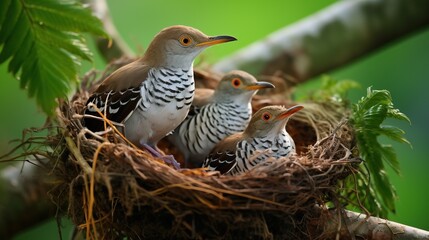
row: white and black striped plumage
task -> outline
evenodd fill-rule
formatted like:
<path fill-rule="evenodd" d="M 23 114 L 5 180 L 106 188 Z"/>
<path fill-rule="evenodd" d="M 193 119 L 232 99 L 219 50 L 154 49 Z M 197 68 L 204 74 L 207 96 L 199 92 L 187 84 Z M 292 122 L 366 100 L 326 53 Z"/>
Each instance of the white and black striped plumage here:
<path fill-rule="evenodd" d="M 168 136 L 168 140 L 177 146 L 184 154 L 186 162 L 194 166 L 200 166 L 213 147 L 224 138 L 232 134 L 243 131 L 250 120 L 252 114 L 251 99 L 258 89 L 265 88 L 274 88 L 272 84 L 265 82 L 259 82 L 251 75 L 242 71 L 232 71 L 224 76 L 219 83 L 216 89 L 211 93 L 204 89 L 197 89 L 195 99 L 189 115 L 173 133 L 174 134 Z"/>
<path fill-rule="evenodd" d="M 143 146 L 147 145 L 155 147 L 158 141 L 180 124 L 186 116 L 193 100 L 194 93 L 193 62 L 197 55 L 207 47 L 216 44 L 236 40 L 235 38 L 228 36 L 209 37 L 196 29 L 184 26 L 174 26 L 162 30 L 151 43 L 142 58 L 120 68 L 107 77 L 88 100 L 85 112 L 84 124 L 89 129 L 95 132 L 105 130 L 105 124 L 100 115 L 90 103 L 94 104 L 108 119 L 117 124 L 123 124 L 125 136 L 134 144 L 138 146 Z"/>
<path fill-rule="evenodd" d="M 286 157 L 295 151 L 295 145 L 293 140 L 286 131 L 285 127 L 290 116 L 304 107 L 296 106 L 288 109 L 278 106 L 268 106 L 261 109 L 254 114 L 249 124 L 244 132 L 238 133 L 224 139 L 216 146 L 205 160 L 202 166 L 211 171 L 218 171 L 224 174 L 234 175 L 248 171 L 258 164 L 271 157 L 275 158 Z"/>

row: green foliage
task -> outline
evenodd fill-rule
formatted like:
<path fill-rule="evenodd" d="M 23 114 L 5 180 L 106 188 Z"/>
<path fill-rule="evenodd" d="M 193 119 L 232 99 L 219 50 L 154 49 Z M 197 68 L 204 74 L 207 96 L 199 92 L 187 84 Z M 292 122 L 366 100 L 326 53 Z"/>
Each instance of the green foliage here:
<path fill-rule="evenodd" d="M 35 97 L 38 103 L 47 114 L 52 114 L 53 110 L 56 105 L 56 98 L 66 97 L 72 85 L 78 78 L 78 69 L 82 59 L 91 61 L 92 55 L 87 47 L 82 33 L 88 32 L 101 36 L 107 36 L 103 29 L 101 21 L 90 13 L 92 12 L 76 0 L 1 0 L 0 5 L 0 64 L 11 58 L 7 70 L 20 80 L 21 87 L 26 88 L 30 97 Z"/>
<path fill-rule="evenodd" d="M 360 165 L 360 172 L 348 179 L 348 186 L 343 190 L 342 194 L 347 200 L 356 204 L 364 206 L 371 214 L 383 217 L 387 216 L 388 212 L 395 212 L 395 205 L 396 193 L 394 188 L 390 183 L 385 167 L 385 164 L 389 165 L 398 175 L 400 172 L 399 163 L 395 152 L 392 146 L 381 143 L 379 136 L 383 136 L 398 142 L 403 143 L 410 144 L 404 136 L 404 131 L 397 127 L 383 124 L 386 119 L 391 118 L 410 122 L 407 116 L 394 107 L 390 93 L 386 90 L 373 90 L 369 87 L 367 91 L 367 96 L 361 98 L 357 103 L 352 105 L 352 113 L 350 117 L 350 121 L 354 128 L 360 157 L 365 160 L 365 164 Z M 339 108 L 350 107 L 346 96 L 349 90 L 359 87 L 358 83 L 352 80 L 344 80 L 338 81 L 328 76 L 323 76 L 321 87 L 306 96 L 309 100 L 320 102 L 331 102 L 338 105 Z"/>
<path fill-rule="evenodd" d="M 325 74 L 322 79 L 322 84 L 320 88 L 309 95 L 309 98 L 314 101 L 320 101 L 322 102 L 331 101 L 339 103 L 347 104 L 346 99 L 347 101 L 347 94 L 350 89 L 361 87 L 358 83 L 352 80 L 343 80 L 339 81 Z"/>
<path fill-rule="evenodd" d="M 390 93 L 386 90 L 374 90 L 368 88 L 366 97 L 362 97 L 358 102 L 351 107 L 353 111 L 351 121 L 354 127 L 359 150 L 361 157 L 365 160 L 365 164 L 361 166 L 361 173 L 357 175 L 357 185 L 359 193 L 367 193 L 362 203 L 372 214 L 384 217 L 390 212 L 395 212 L 395 203 L 396 193 L 394 188 L 390 183 L 385 168 L 384 163 L 390 165 L 395 172 L 399 174 L 399 163 L 394 150 L 391 145 L 380 144 L 378 136 L 384 136 L 398 142 L 410 144 L 404 137 L 404 131 L 396 127 L 381 124 L 388 118 L 392 118 L 410 122 L 409 118 L 394 107 Z"/>

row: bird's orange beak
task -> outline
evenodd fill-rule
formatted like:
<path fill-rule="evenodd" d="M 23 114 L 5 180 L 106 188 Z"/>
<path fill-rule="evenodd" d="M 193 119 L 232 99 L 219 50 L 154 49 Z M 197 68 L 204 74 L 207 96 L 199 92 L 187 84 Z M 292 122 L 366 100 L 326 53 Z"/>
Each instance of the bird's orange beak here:
<path fill-rule="evenodd" d="M 244 89 L 251 91 L 252 90 L 257 90 L 267 88 L 274 88 L 276 87 L 272 84 L 268 82 L 258 82 L 256 83 L 248 86 Z"/>
<path fill-rule="evenodd" d="M 208 40 L 200 43 L 196 44 L 196 46 L 210 46 L 222 43 L 238 40 L 234 37 L 230 36 L 216 36 L 214 37 L 209 37 Z"/>
<path fill-rule="evenodd" d="M 278 120 L 281 120 L 291 116 L 292 115 L 297 112 L 304 108 L 304 107 L 300 105 L 295 105 L 297 106 L 294 106 L 288 109 L 279 115 L 277 117 Z"/>

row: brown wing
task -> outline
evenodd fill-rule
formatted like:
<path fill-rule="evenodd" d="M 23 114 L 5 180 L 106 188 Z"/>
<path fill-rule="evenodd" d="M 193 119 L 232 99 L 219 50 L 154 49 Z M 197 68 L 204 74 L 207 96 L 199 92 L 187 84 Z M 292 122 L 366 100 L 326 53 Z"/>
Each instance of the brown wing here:
<path fill-rule="evenodd" d="M 130 63 L 120 68 L 115 71 L 109 76 L 104 80 L 94 93 L 99 94 L 106 93 L 112 91 L 114 92 L 121 91 L 131 88 L 139 87 L 143 81 L 147 79 L 149 71 L 152 67 L 145 65 L 141 60 L 137 60 Z"/>
<path fill-rule="evenodd" d="M 216 145 L 215 147 L 207 157 L 204 162 L 203 165 L 204 168 L 208 168 L 211 171 L 218 171 L 222 174 L 225 174 L 232 170 L 237 164 L 236 157 L 236 147 L 238 143 L 242 138 L 242 133 L 237 133 L 226 138 Z"/>
<path fill-rule="evenodd" d="M 194 98 L 192 104 L 192 105 L 197 107 L 199 108 L 203 106 L 209 104 L 207 103 L 211 102 L 213 94 L 214 94 L 214 90 L 212 89 L 201 88 L 197 88 L 196 90 L 195 88 Z"/>
<path fill-rule="evenodd" d="M 143 81 L 147 78 L 150 68 L 137 60 L 120 68 L 107 77 L 88 100 L 86 104 L 85 115 L 91 115 L 100 117 L 95 108 L 88 106 L 89 103 L 93 103 L 110 120 L 117 123 L 121 123 L 130 116 L 141 99 L 140 87 Z M 104 130 L 104 123 L 102 120 L 86 117 L 84 121 L 85 126 L 92 131 L 100 131 Z"/>

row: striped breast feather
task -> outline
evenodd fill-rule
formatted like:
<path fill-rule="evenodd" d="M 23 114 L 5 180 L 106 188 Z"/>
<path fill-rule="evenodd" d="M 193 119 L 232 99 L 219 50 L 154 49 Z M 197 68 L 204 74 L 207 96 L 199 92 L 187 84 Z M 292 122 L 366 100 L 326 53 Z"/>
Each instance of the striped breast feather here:
<path fill-rule="evenodd" d="M 85 111 L 85 115 L 91 115 L 101 117 L 95 108 L 88 106 L 89 102 L 95 104 L 100 111 L 110 120 L 117 123 L 121 123 L 125 121 L 132 113 L 136 108 L 136 107 L 141 100 L 140 86 L 138 87 L 130 88 L 120 91 L 111 91 L 107 93 L 103 93 L 95 94 L 90 97 L 87 102 L 87 107 Z M 84 118 L 84 123 L 86 127 L 92 131 L 100 131 L 104 130 L 104 123 L 102 120 L 91 118 Z"/>
<path fill-rule="evenodd" d="M 146 81 L 143 85 L 142 92 L 146 93 L 147 97 L 144 97 L 142 102 L 143 106 L 142 110 L 145 110 L 148 106 L 148 104 L 154 104 L 158 106 L 164 106 L 172 102 L 176 102 L 176 109 L 180 110 L 186 106 L 187 110 L 192 102 L 194 94 L 195 88 L 192 77 L 192 75 L 189 75 L 188 70 L 180 69 L 172 69 L 166 68 L 164 69 L 154 69 L 149 72 L 149 78 L 152 81 Z"/>

